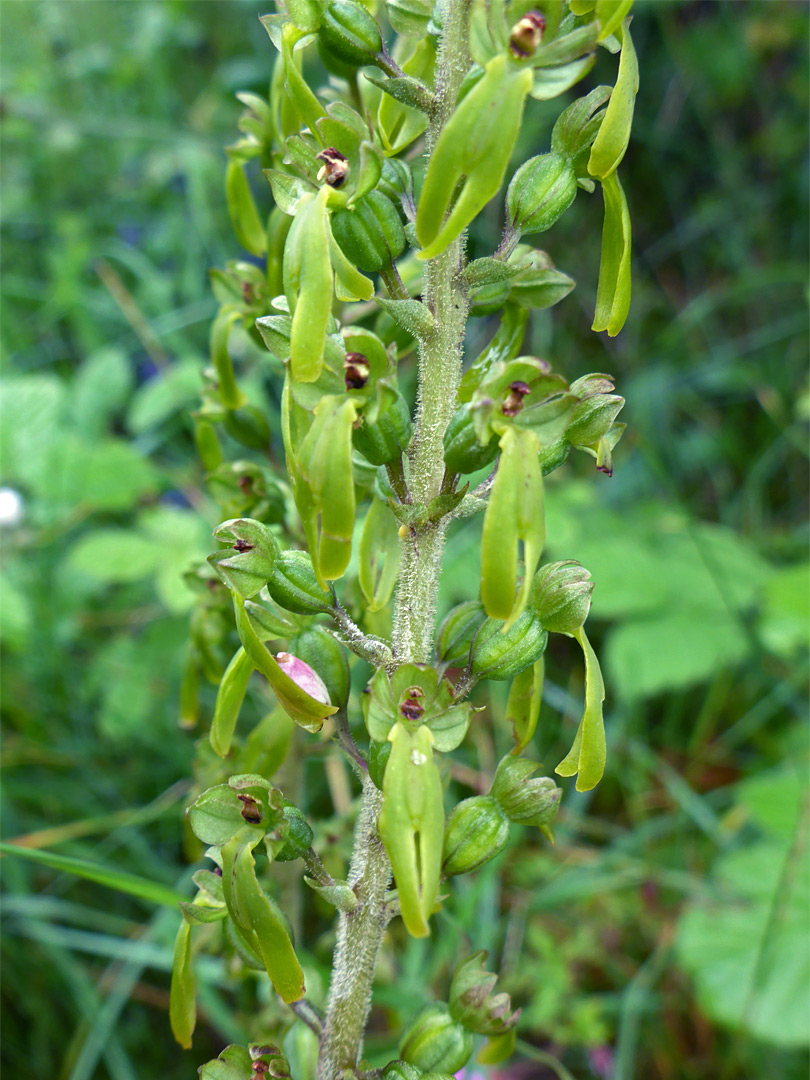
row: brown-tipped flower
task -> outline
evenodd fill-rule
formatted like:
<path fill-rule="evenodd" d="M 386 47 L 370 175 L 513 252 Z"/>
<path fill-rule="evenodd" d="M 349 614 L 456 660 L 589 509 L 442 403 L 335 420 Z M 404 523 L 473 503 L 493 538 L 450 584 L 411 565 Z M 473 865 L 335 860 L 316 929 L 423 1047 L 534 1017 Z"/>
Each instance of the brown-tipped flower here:
<path fill-rule="evenodd" d="M 519 380 L 511 383 L 508 388 L 508 393 L 501 407 L 501 411 L 504 416 L 511 417 L 516 415 L 523 409 L 523 398 L 530 393 L 531 388 L 527 383 Z"/>
<path fill-rule="evenodd" d="M 344 361 L 344 379 L 347 390 L 362 389 L 367 383 L 370 370 L 370 365 L 366 356 L 358 352 L 348 352 Z"/>
<path fill-rule="evenodd" d="M 327 185 L 337 188 L 342 185 L 349 171 L 350 166 L 347 158 L 334 148 L 326 148 L 316 156 L 316 160 L 324 162 L 316 177 L 319 181 L 323 180 Z"/>
<path fill-rule="evenodd" d="M 526 59 L 534 55 L 541 42 L 546 23 L 543 15 L 536 11 L 530 11 L 517 22 L 512 28 L 509 40 L 509 47 L 513 56 L 518 59 Z"/>

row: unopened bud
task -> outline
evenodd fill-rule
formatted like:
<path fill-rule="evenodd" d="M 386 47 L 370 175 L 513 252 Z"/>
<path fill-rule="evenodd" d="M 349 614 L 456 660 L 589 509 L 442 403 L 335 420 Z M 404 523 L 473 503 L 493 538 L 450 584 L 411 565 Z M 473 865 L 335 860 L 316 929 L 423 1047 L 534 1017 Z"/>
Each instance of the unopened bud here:
<path fill-rule="evenodd" d="M 529 11 L 512 28 L 509 39 L 509 47 L 513 56 L 518 59 L 526 59 L 534 55 L 541 43 L 546 24 L 544 16 L 536 11 Z"/>
<path fill-rule="evenodd" d="M 437 655 L 442 662 L 452 665 L 466 664 L 469 658 L 470 648 L 476 633 L 486 619 L 486 614 L 480 601 L 466 601 L 452 609 L 440 627 L 437 639 Z"/>
<path fill-rule="evenodd" d="M 506 633 L 501 632 L 505 621 L 492 618 L 488 618 L 479 629 L 472 648 L 472 672 L 480 677 L 496 680 L 510 679 L 536 661 L 544 653 L 547 642 L 547 634 L 538 617 L 531 611 L 524 611 L 513 623 Z"/>
<path fill-rule="evenodd" d="M 344 382 L 347 390 L 362 389 L 368 381 L 370 366 L 367 358 L 364 354 L 357 352 L 348 352 L 344 361 Z"/>
<path fill-rule="evenodd" d="M 564 155 L 552 152 L 534 157 L 525 162 L 516 172 L 509 185 L 506 197 L 507 218 L 512 229 L 521 234 L 544 232 L 554 224 L 574 200 L 577 192 L 576 175 L 572 164 Z"/>
<path fill-rule="evenodd" d="M 445 874 L 452 876 L 472 871 L 496 856 L 505 846 L 509 832 L 508 819 L 494 797 L 481 795 L 469 798 L 456 805 L 446 821 L 443 852 L 443 869 Z"/>
<path fill-rule="evenodd" d="M 324 162 L 317 175 L 317 179 L 324 182 L 331 187 L 338 188 L 343 184 L 350 168 L 348 159 L 335 148 L 326 148 L 317 155 L 315 159 Z"/>
<path fill-rule="evenodd" d="M 403 1060 L 396 1060 L 389 1063 L 384 1069 L 382 1075 L 384 1080 L 419 1080 L 424 1075 L 422 1071 L 415 1066 Z"/>
<path fill-rule="evenodd" d="M 535 825 L 545 831 L 557 813 L 562 791 L 550 777 L 529 778 L 539 767 L 540 763 L 508 754 L 498 765 L 492 787 L 491 794 L 510 821 L 517 824 Z"/>
<path fill-rule="evenodd" d="M 292 654 L 284 652 L 280 652 L 274 657 L 284 673 L 296 683 L 299 687 L 316 700 L 327 705 L 331 704 L 329 694 L 325 685 L 318 674 L 305 662 Z"/>
<path fill-rule="evenodd" d="M 355 203 L 354 209 L 341 209 L 331 214 L 331 227 L 334 238 L 349 261 L 362 271 L 376 272 L 388 266 L 401 255 L 405 245 L 405 236 L 398 212 L 390 199 L 379 191 L 373 189 Z"/>
<path fill-rule="evenodd" d="M 547 631 L 562 633 L 572 633 L 583 625 L 588 615 L 594 585 L 589 571 L 574 559 L 551 563 L 540 568 L 533 581 L 528 605 L 536 614 Z"/>
<path fill-rule="evenodd" d="M 383 49 L 381 33 L 378 25 L 366 8 L 356 0 L 328 0 L 325 6 L 319 32 L 321 43 L 330 53 L 345 63 L 355 66 L 362 66 L 372 64 Z"/>
<path fill-rule="evenodd" d="M 441 1002 L 427 1006 L 415 1019 L 405 1033 L 400 1049 L 402 1059 L 422 1070 L 455 1073 L 464 1066 L 472 1053 L 473 1045 L 472 1035 L 453 1019 L 447 1006 Z"/>

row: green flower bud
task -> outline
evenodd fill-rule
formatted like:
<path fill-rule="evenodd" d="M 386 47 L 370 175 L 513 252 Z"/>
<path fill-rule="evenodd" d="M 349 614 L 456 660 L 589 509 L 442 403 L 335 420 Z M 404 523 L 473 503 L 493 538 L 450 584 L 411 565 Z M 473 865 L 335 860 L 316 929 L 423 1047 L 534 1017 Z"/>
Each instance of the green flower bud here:
<path fill-rule="evenodd" d="M 491 994 L 498 976 L 484 970 L 483 963 L 486 958 L 486 952 L 479 952 L 461 964 L 454 974 L 449 993 L 449 1010 L 454 1019 L 473 1033 L 485 1035 L 498 1035 L 516 1026 L 520 1013 L 519 1009 L 513 1012 L 509 995 L 505 993 Z"/>
<path fill-rule="evenodd" d="M 319 34 L 320 41 L 337 59 L 356 67 L 372 64 L 383 50 L 382 37 L 377 23 L 365 7 L 356 0 L 328 0 L 322 18 Z"/>
<path fill-rule="evenodd" d="M 483 607 L 479 601 L 467 601 L 453 608 L 446 617 L 439 630 L 437 638 L 437 656 L 441 662 L 452 665 L 466 664 L 469 658 L 470 648 L 477 632 L 487 617 Z"/>
<path fill-rule="evenodd" d="M 400 1047 L 401 1058 L 425 1071 L 435 1070 L 454 1074 L 468 1061 L 473 1049 L 473 1039 L 471 1034 L 451 1017 L 447 1004 L 435 1003 L 425 1007 L 407 1029 Z"/>
<path fill-rule="evenodd" d="M 378 466 L 384 465 L 399 458 L 411 439 L 412 429 L 410 411 L 406 401 L 401 394 L 397 393 L 385 406 L 378 411 L 374 423 L 369 423 L 362 415 L 360 424 L 352 430 L 353 446 L 372 464 Z"/>
<path fill-rule="evenodd" d="M 594 585 L 589 571 L 573 559 L 560 562 L 550 563 L 540 568 L 533 581 L 529 602 L 530 609 L 536 613 L 546 630 L 561 633 L 572 633 L 583 625 L 587 617 Z"/>
<path fill-rule="evenodd" d="M 303 631 L 290 641 L 290 651 L 295 655 L 315 669 L 326 686 L 331 703 L 341 708 L 348 702 L 350 686 L 350 673 L 346 651 L 342 645 L 322 627 L 317 626 Z"/>
<path fill-rule="evenodd" d="M 375 272 L 387 267 L 402 254 L 405 247 L 405 236 L 398 212 L 389 197 L 374 189 L 358 201 L 353 208 L 335 211 L 331 217 L 332 234 L 348 260 L 362 271 Z"/>
<path fill-rule="evenodd" d="M 287 836 L 283 844 L 275 853 L 275 862 L 287 862 L 296 860 L 304 855 L 312 845 L 314 834 L 303 812 L 290 801 L 283 799 L 283 815 L 288 828 Z"/>
<path fill-rule="evenodd" d="M 509 833 L 509 821 L 499 805 L 491 796 L 475 796 L 458 803 L 446 820 L 443 854 L 443 872 L 449 876 L 459 875 L 476 869 L 497 855 L 506 844 Z"/>
<path fill-rule="evenodd" d="M 556 815 L 563 790 L 549 777 L 528 778 L 540 767 L 540 763 L 511 755 L 504 757 L 497 768 L 490 794 L 497 802 L 510 821 L 517 824 L 547 827 Z"/>
<path fill-rule="evenodd" d="M 521 235 L 543 232 L 552 227 L 573 201 L 577 192 L 577 180 L 571 161 L 561 154 L 552 152 L 529 159 L 515 173 L 507 191 L 506 202 L 508 229 Z"/>
<path fill-rule="evenodd" d="M 514 622 L 506 633 L 502 633 L 503 621 L 487 618 L 479 630 L 472 648 L 472 672 L 480 677 L 495 680 L 509 680 L 536 661 L 544 653 L 547 642 L 547 634 L 538 617 L 531 611 L 524 611 Z"/>
<path fill-rule="evenodd" d="M 243 518 L 229 520 L 218 526 L 214 531 L 215 538 L 223 542 L 232 542 L 232 550 L 219 551 L 210 556 L 208 560 L 225 583 L 245 598 L 253 597 L 263 588 L 272 574 L 279 553 L 277 541 L 266 525 L 253 519 Z"/>
<path fill-rule="evenodd" d="M 281 551 L 274 566 L 272 575 L 267 582 L 268 591 L 272 599 L 283 608 L 293 613 L 306 615 L 332 612 L 334 605 L 334 598 L 331 590 L 325 590 L 319 585 L 308 553 L 301 551 Z"/>
<path fill-rule="evenodd" d="M 510 300 L 525 308 L 547 309 L 565 298 L 575 287 L 574 279 L 556 269 L 546 254 L 540 251 L 531 251 L 525 255 L 525 249 L 519 248 L 515 254 L 519 260 L 520 268 L 510 282 Z M 509 265 L 514 265 L 514 255 Z"/>

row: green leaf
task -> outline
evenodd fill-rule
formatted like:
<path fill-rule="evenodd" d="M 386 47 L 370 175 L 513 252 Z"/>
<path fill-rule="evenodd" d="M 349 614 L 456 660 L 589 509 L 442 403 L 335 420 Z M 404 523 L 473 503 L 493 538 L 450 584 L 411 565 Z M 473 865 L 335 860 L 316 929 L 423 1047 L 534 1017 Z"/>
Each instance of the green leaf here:
<path fill-rule="evenodd" d="M 714 896 L 690 903 L 680 919 L 675 947 L 681 964 L 695 981 L 699 1002 L 713 1019 L 781 1047 L 806 1047 L 810 1041 L 810 961 L 807 948 L 807 928 L 810 921 L 810 876 L 806 851 L 793 851 L 786 845 L 760 842 L 722 856 L 713 866 Z"/>
<path fill-rule="evenodd" d="M 111 419 L 126 403 L 131 393 L 134 379 L 133 371 L 125 352 L 118 347 L 104 347 L 93 353 L 84 360 L 72 383 L 71 390 L 71 404 L 74 421 L 79 427 L 84 436 L 101 434 Z"/>
<path fill-rule="evenodd" d="M 201 389 L 200 365 L 198 359 L 183 359 L 162 370 L 136 390 L 131 399 L 127 417 L 127 426 L 133 434 L 138 435 L 165 422 L 174 414 L 185 409 L 198 400 Z"/>
<path fill-rule="evenodd" d="M 154 541 L 135 532 L 109 528 L 90 533 L 78 541 L 69 552 L 66 565 L 69 571 L 83 574 L 105 584 L 113 584 L 140 580 L 151 576 L 159 566 L 161 555 L 160 549 Z"/>
<path fill-rule="evenodd" d="M 613 629 L 608 637 L 605 654 L 607 668 L 618 697 L 631 700 L 685 687 L 709 678 L 721 668 L 741 662 L 749 652 L 751 647 L 739 619 L 728 613 L 697 610 L 693 612 L 666 612 L 658 617 L 628 622 Z"/>
<path fill-rule="evenodd" d="M 196 1024 L 195 980 L 191 960 L 191 924 L 183 917 L 175 940 L 170 991 L 170 1024 L 176 1041 L 185 1049 L 191 1048 L 193 1032 Z"/>
<path fill-rule="evenodd" d="M 602 707 L 605 695 L 604 685 L 598 660 L 588 640 L 583 626 L 572 635 L 580 643 L 585 659 L 585 709 L 570 752 L 555 769 L 556 773 L 563 776 L 577 775 L 576 791 L 589 791 L 598 784 L 604 772 L 606 756 L 606 745 Z"/>
<path fill-rule="evenodd" d="M 82 859 L 59 855 L 39 849 L 31 849 L 0 841 L 0 854 L 12 855 L 45 865 L 59 872 L 65 872 L 159 905 L 174 907 L 186 897 L 167 886 L 143 877 L 102 864 L 98 864 Z"/>

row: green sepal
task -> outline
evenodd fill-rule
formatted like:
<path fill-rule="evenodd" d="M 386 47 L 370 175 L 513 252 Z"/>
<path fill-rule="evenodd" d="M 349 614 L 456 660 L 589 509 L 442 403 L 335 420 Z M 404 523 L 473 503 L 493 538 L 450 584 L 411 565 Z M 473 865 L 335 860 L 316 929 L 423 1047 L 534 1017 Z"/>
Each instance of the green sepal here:
<path fill-rule="evenodd" d="M 433 755 L 433 735 L 425 725 L 412 732 L 401 723 L 396 723 L 387 735 L 392 747 L 383 782 L 383 803 L 378 822 L 379 833 L 390 859 L 399 897 L 400 911 L 407 930 L 414 937 L 429 936 L 428 920 L 437 899 L 440 882 L 444 817 L 441 782 Z"/>
<path fill-rule="evenodd" d="M 400 458 L 411 439 L 412 429 L 410 410 L 405 399 L 384 380 L 377 382 L 377 401 L 364 411 L 359 425 L 353 429 L 352 436 L 353 445 L 372 465 L 381 466 Z"/>
<path fill-rule="evenodd" d="M 626 199 L 616 172 L 601 181 L 605 207 L 600 267 L 594 318 L 591 329 L 597 332 L 606 331 L 612 338 L 618 334 L 626 321 L 631 299 L 631 224 Z"/>
<path fill-rule="evenodd" d="M 216 375 L 220 400 L 227 410 L 240 408 L 247 403 L 247 399 L 236 383 L 232 362 L 228 348 L 228 339 L 231 328 L 235 322 L 241 319 L 241 312 L 230 307 L 222 307 L 212 323 L 210 337 L 210 359 Z"/>
<path fill-rule="evenodd" d="M 367 301 L 373 297 L 375 289 L 373 281 L 360 272 L 346 257 L 333 235 L 330 224 L 330 255 L 335 275 L 335 290 L 337 299 L 342 302 Z"/>
<path fill-rule="evenodd" d="M 180 901 L 178 906 L 187 921 L 193 925 L 208 924 L 221 921 L 227 917 L 227 910 L 224 904 L 214 905 L 201 902 L 192 902 Z"/>
<path fill-rule="evenodd" d="M 531 63 L 535 68 L 547 68 L 570 64 L 587 53 L 593 52 L 599 38 L 599 25 L 595 22 L 591 22 L 542 43 L 532 58 Z"/>
<path fill-rule="evenodd" d="M 238 161 L 228 160 L 226 172 L 226 202 L 232 226 L 239 242 L 244 249 L 254 256 L 261 257 L 267 252 L 267 236 L 243 167 Z"/>
<path fill-rule="evenodd" d="M 305 992 L 303 972 L 284 924 L 264 893 L 256 877 L 253 850 L 263 838 L 264 830 L 247 824 L 222 847 L 223 892 L 230 916 L 262 958 L 270 980 L 282 1000 L 288 1003 L 300 1000 Z"/>
<path fill-rule="evenodd" d="M 314 134 L 318 119 L 327 115 L 323 107 L 305 80 L 293 54 L 294 47 L 307 35 L 291 23 L 287 23 L 283 28 L 281 34 L 281 51 L 284 67 L 285 89 L 294 108 L 298 113 L 303 126 L 308 127 Z M 260 19 L 270 35 L 271 25 L 265 16 Z"/>
<path fill-rule="evenodd" d="M 539 446 L 537 438 L 532 431 L 508 428 L 500 438 L 501 458 L 484 517 L 481 547 L 481 598 L 488 615 L 506 620 L 503 630 L 507 631 L 525 608 L 532 580 L 543 549 L 545 534 L 542 475 L 538 461 Z M 519 547 L 523 543 L 523 586 L 516 597 Z"/>
<path fill-rule="evenodd" d="M 294 24 L 300 29 L 307 32 L 317 31 L 323 18 L 323 5 L 322 0 L 286 0 L 286 9 Z"/>
<path fill-rule="evenodd" d="M 595 787 L 603 776 L 606 757 L 606 745 L 602 704 L 606 695 L 598 659 L 585 633 L 583 626 L 571 635 L 580 643 L 585 659 L 585 709 L 571 749 L 554 771 L 561 776 L 577 775 L 576 791 L 587 791 Z"/>
<path fill-rule="evenodd" d="M 371 502 L 363 526 L 358 547 L 358 580 L 369 612 L 375 612 L 384 608 L 390 598 L 397 580 L 401 555 L 401 547 L 396 519 L 387 504 L 374 497 Z"/>
<path fill-rule="evenodd" d="M 552 151 L 563 154 L 575 162 L 592 145 L 604 118 L 603 110 L 613 92 L 610 86 L 598 86 L 588 94 L 576 100 L 561 113 L 554 125 L 551 138 Z"/>
<path fill-rule="evenodd" d="M 224 758 L 229 752 L 231 743 L 237 720 L 254 666 L 244 649 L 240 648 L 235 654 L 227 668 L 218 689 L 210 735 L 210 742 L 215 753 Z"/>
<path fill-rule="evenodd" d="M 535 732 L 539 718 L 544 678 L 544 659 L 542 655 L 532 666 L 526 668 L 513 679 L 510 689 L 507 703 L 506 716 L 507 723 L 511 724 L 515 745 L 513 753 L 518 754 L 529 744 Z"/>
<path fill-rule="evenodd" d="M 292 719 L 300 726 L 313 733 L 320 730 L 324 719 L 337 711 L 335 706 L 323 704 L 305 692 L 291 679 L 282 670 L 256 633 L 245 610 L 244 600 L 234 593 L 233 598 L 238 634 L 244 648 L 257 670 L 268 679 L 281 705 Z"/>
<path fill-rule="evenodd" d="M 200 1080 L 251 1080 L 255 1075 L 252 1071 L 252 1064 L 248 1050 L 240 1045 L 228 1045 L 217 1058 L 204 1064 L 199 1070 Z"/>
<path fill-rule="evenodd" d="M 184 1049 L 191 1049 L 192 1037 L 196 1024 L 195 980 L 191 959 L 191 924 L 184 916 L 179 926 L 174 945 L 170 992 L 170 1006 L 169 1011 L 171 1028 L 175 1039 Z"/>
<path fill-rule="evenodd" d="M 473 1036 L 452 1018 L 445 1003 L 435 1002 L 422 1009 L 403 1035 L 399 1050 L 401 1058 L 428 1073 L 441 1072 L 454 1075 L 463 1068 L 473 1050 Z"/>
<path fill-rule="evenodd" d="M 602 42 L 619 29 L 632 7 L 634 0 L 597 0 L 595 7 L 595 14 L 601 25 L 598 41 Z"/>
<path fill-rule="evenodd" d="M 529 96 L 535 100 L 545 101 L 554 99 L 566 92 L 587 75 L 594 65 L 596 58 L 596 54 L 592 53 L 567 63 L 554 66 L 540 67 L 535 70 L 533 85 Z"/>
<path fill-rule="evenodd" d="M 386 9 L 391 26 L 397 34 L 420 37 L 425 36 L 434 8 L 434 0 L 386 0 Z"/>
<path fill-rule="evenodd" d="M 452 417 L 443 437 L 444 461 L 449 472 L 457 474 L 466 474 L 475 472 L 489 464 L 497 457 L 499 450 L 498 436 L 493 433 L 490 439 L 482 445 L 479 440 L 472 411 L 468 405 L 463 405 Z"/>
<path fill-rule="evenodd" d="M 290 341 L 290 363 L 292 379 L 301 382 L 314 382 L 320 375 L 324 360 L 325 339 L 331 315 L 332 293 L 332 266 L 330 256 L 330 237 L 326 201 L 330 190 L 325 186 L 317 196 L 303 197 L 287 237 L 284 252 L 284 274 L 285 292 L 292 317 Z"/>
<path fill-rule="evenodd" d="M 630 33 L 629 20 L 624 23 L 622 31 L 622 47 L 617 80 L 609 101 L 600 127 L 592 146 L 588 163 L 588 174 L 604 182 L 608 176 L 614 173 L 624 156 L 629 142 L 636 96 L 639 84 L 638 62 Z"/>
<path fill-rule="evenodd" d="M 498 979 L 497 975 L 484 969 L 487 953 L 482 951 L 473 955 L 459 965 L 453 976 L 448 997 L 448 1005 L 451 1016 L 471 1032 L 482 1035 L 495 1035 L 514 1028 L 518 1021 L 520 1010 L 512 1011 L 511 1000 L 507 993 L 492 994 Z"/>
<path fill-rule="evenodd" d="M 264 523 L 250 518 L 228 519 L 217 527 L 212 535 L 223 544 L 230 542 L 232 546 L 218 551 L 209 556 L 208 561 L 225 584 L 246 599 L 253 597 L 263 588 L 272 573 L 278 551 L 278 544 L 273 535 Z"/>
<path fill-rule="evenodd" d="M 520 127 L 525 99 L 532 85 L 531 70 L 513 66 L 507 55 L 501 53 L 487 63 L 484 76 L 463 99 L 443 129 L 431 155 L 417 210 L 416 231 L 423 250 L 417 254 L 420 259 L 432 258 L 441 253 L 470 223 L 496 193 L 501 185 Z M 445 217 L 458 182 L 463 177 L 464 181 L 449 216 Z"/>

